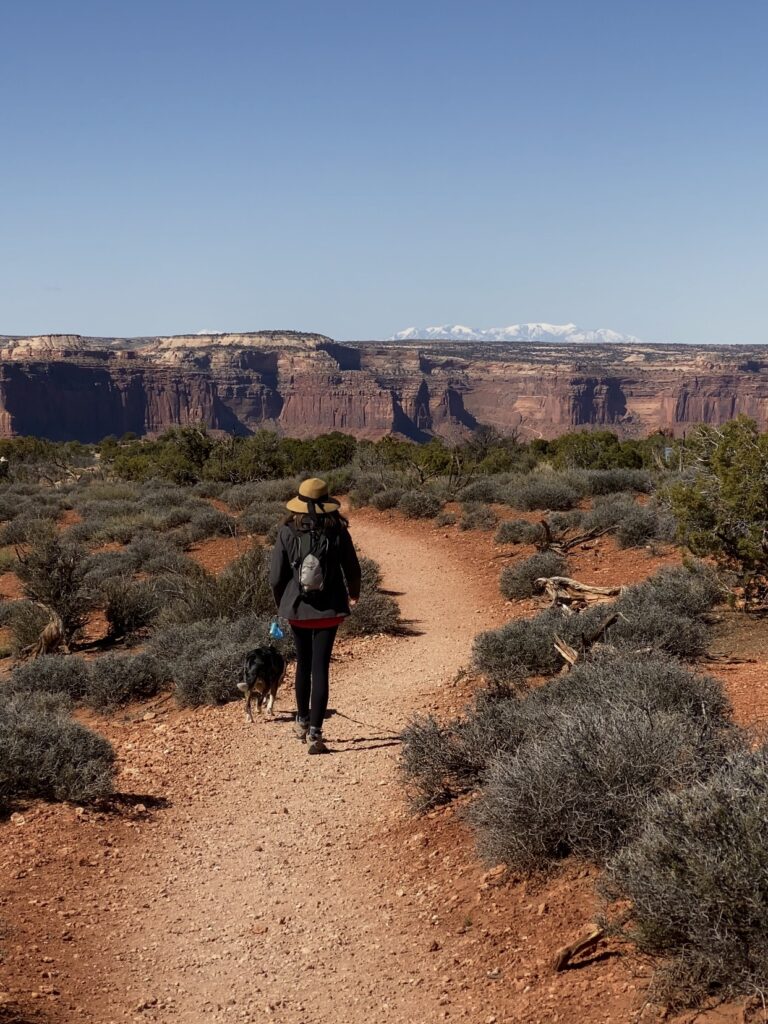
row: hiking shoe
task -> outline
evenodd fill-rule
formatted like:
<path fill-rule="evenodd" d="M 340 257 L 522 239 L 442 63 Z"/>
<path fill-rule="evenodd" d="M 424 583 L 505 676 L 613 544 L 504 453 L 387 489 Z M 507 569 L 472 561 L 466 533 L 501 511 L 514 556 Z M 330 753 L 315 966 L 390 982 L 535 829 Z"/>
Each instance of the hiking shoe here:
<path fill-rule="evenodd" d="M 306 742 L 309 726 L 308 722 L 297 717 L 294 724 L 294 732 L 301 742 Z"/>
<path fill-rule="evenodd" d="M 309 755 L 327 753 L 328 749 L 323 739 L 322 733 L 318 731 L 310 730 L 308 742 L 308 747 L 307 751 Z"/>

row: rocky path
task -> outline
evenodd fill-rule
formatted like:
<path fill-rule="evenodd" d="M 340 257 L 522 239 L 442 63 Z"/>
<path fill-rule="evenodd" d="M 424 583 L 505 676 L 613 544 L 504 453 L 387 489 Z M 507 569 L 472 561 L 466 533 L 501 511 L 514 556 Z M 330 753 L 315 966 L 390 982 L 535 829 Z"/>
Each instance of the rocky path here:
<path fill-rule="evenodd" d="M 333 668 L 330 719 L 326 730 L 333 755 L 312 758 L 291 734 L 290 697 L 285 692 L 275 721 L 246 725 L 240 704 L 199 714 L 185 749 L 177 737 L 164 733 L 165 763 L 155 763 L 172 806 L 158 814 L 120 864 L 78 899 L 90 915 L 78 934 L 78 968 L 72 960 L 60 974 L 60 987 L 74 1020 L 113 1022 L 128 1020 L 181 1022 L 273 1020 L 287 1024 L 376 1020 L 423 1022 L 437 1020 L 440 982 L 426 971 L 424 927 L 399 926 L 410 894 L 398 880 L 398 865 L 408 859 L 408 850 L 393 848 L 393 819 L 403 818 L 403 800 L 396 773 L 397 734 L 412 711 L 424 706 L 440 682 L 450 680 L 467 661 L 471 641 L 485 615 L 485 585 L 425 531 L 364 516 L 353 524 L 357 546 L 381 562 L 386 585 L 399 592 L 403 617 L 412 621 L 415 635 L 343 644 Z M 132 744 L 141 763 L 141 739 Z"/>

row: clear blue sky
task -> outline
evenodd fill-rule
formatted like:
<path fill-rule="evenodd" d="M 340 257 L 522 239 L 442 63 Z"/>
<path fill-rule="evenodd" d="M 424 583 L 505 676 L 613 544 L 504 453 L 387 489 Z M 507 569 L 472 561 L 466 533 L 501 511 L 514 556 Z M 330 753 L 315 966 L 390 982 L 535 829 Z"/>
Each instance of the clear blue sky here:
<path fill-rule="evenodd" d="M 612 327 L 650 340 L 768 342 L 765 296 L 768 282 L 768 4 L 760 0 L 299 0 L 0 0 L 0 333 L 71 331 L 98 335 L 276 328 L 318 330 L 340 338 L 382 337 L 411 324 L 458 322 L 479 327 L 534 320 Z"/>

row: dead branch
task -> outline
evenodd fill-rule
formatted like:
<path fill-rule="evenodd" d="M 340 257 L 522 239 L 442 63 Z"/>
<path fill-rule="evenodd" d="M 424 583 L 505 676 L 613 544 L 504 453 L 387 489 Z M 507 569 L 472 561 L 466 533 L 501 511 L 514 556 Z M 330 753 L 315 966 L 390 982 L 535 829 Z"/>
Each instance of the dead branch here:
<path fill-rule="evenodd" d="M 571 960 L 580 954 L 594 948 L 608 933 L 609 928 L 612 930 L 625 924 L 631 917 L 632 909 L 628 909 L 621 913 L 612 923 L 603 925 L 593 922 L 579 939 L 558 949 L 552 961 L 553 971 L 558 972 L 564 970 L 570 965 Z"/>
<path fill-rule="evenodd" d="M 581 953 L 593 948 L 605 937 L 606 928 L 593 925 L 581 938 L 558 949 L 553 959 L 552 967 L 555 972 L 560 972 L 568 967 L 571 960 Z"/>
<path fill-rule="evenodd" d="M 35 643 L 24 648 L 21 652 L 22 656 L 27 656 L 34 660 L 39 657 L 56 652 L 61 646 L 68 654 L 68 648 L 64 641 L 64 631 L 62 618 L 54 611 L 41 605 L 50 614 L 50 620 L 43 629 Z"/>
<path fill-rule="evenodd" d="M 556 634 L 553 638 L 553 644 L 557 652 L 564 660 L 562 673 L 568 672 L 579 660 L 583 658 L 602 637 L 607 629 L 617 621 L 619 617 L 617 613 L 610 613 L 593 631 L 582 638 L 581 651 L 578 651 Z"/>

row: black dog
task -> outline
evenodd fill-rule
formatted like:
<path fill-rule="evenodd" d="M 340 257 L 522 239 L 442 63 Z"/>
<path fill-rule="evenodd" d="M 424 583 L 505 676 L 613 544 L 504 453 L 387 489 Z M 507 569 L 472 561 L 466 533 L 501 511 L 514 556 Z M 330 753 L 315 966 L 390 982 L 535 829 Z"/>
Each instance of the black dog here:
<path fill-rule="evenodd" d="M 252 697 L 256 695 L 257 709 L 260 714 L 266 700 L 268 714 L 272 714 L 275 698 L 286 671 L 286 660 L 273 645 L 257 647 L 246 655 L 243 672 L 243 680 L 236 685 L 246 696 L 245 708 L 247 717 L 252 724 L 254 720 L 251 707 Z"/>

